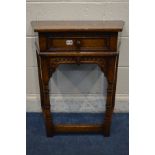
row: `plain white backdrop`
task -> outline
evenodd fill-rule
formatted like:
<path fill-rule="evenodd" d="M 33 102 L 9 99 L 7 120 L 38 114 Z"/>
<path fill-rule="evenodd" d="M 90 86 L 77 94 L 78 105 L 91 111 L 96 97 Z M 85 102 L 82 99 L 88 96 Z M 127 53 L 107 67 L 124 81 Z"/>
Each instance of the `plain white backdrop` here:
<path fill-rule="evenodd" d="M 0 51 L 0 86 L 1 90 L 0 99 L 0 138 L 1 142 L 0 155 L 22 155 L 26 154 L 26 42 L 25 38 L 26 34 L 26 4 L 25 0 L 17 0 L 9 1 L 2 1 L 0 7 L 0 17 L 1 21 L 0 26 L 0 44 L 1 42 Z M 129 50 L 130 56 L 130 99 L 129 97 L 130 105 L 130 155 L 154 155 L 155 151 L 154 147 L 155 131 L 154 121 L 155 115 L 155 101 L 154 97 L 155 75 L 155 54 L 154 41 L 155 29 L 154 17 L 155 11 L 153 1 L 149 0 L 145 1 L 133 0 L 130 3 L 130 46 Z"/>

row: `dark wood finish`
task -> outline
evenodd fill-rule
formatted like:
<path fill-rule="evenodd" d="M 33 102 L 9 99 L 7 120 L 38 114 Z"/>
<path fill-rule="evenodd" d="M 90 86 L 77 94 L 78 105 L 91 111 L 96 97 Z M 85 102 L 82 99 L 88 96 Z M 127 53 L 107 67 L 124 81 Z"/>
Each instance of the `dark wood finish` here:
<path fill-rule="evenodd" d="M 87 52 L 94 51 L 98 52 L 111 51 L 116 51 L 116 50 L 117 44 L 116 46 L 117 40 L 117 32 L 107 33 L 99 32 L 101 33 L 93 32 L 90 33 L 86 32 L 81 33 L 77 32 L 72 32 L 68 33 L 64 32 L 58 32 L 52 33 L 52 34 L 48 32 L 49 33 L 40 33 L 39 36 L 40 51 L 43 52 L 55 52 L 76 51 L 89 51 Z"/>
<path fill-rule="evenodd" d="M 55 125 L 54 128 L 54 132 L 57 133 L 69 133 L 67 132 L 72 133 L 97 133 L 95 132 L 102 133 L 103 131 L 103 125 L 101 124 L 97 125 L 93 125 L 89 124 L 91 125 L 87 125 L 83 124 L 85 125 L 78 124 L 74 125 L 75 124 L 66 125 L 60 124 L 62 125 Z"/>
<path fill-rule="evenodd" d="M 115 103 L 115 97 L 117 77 L 117 73 L 119 53 L 117 49 L 118 32 L 122 31 L 124 22 L 122 21 L 89 21 L 85 22 L 75 21 L 33 21 L 32 24 L 35 32 L 38 32 L 39 35 L 38 42 L 36 42 L 36 50 L 38 65 L 38 72 L 40 88 L 41 105 L 45 120 L 46 132 L 48 137 L 54 136 L 54 133 L 68 133 L 66 132 L 75 133 L 84 133 L 89 132 L 93 133 L 95 132 L 104 134 L 104 136 L 110 136 L 110 128 L 112 119 L 112 115 Z M 52 121 L 52 116 L 50 110 L 49 89 L 48 84 L 49 80 L 53 73 L 60 64 L 98 64 L 107 79 L 108 85 L 107 89 L 107 93 L 106 110 L 104 119 L 103 124 L 95 125 L 92 124 L 88 125 L 83 124 L 83 125 L 74 124 L 66 125 L 54 125 Z"/>

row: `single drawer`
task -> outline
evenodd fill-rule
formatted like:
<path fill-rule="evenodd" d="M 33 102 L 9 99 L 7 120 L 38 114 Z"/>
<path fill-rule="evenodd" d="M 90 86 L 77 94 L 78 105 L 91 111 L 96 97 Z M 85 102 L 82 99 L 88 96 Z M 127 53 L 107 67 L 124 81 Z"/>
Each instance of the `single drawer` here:
<path fill-rule="evenodd" d="M 56 34 L 56 33 L 54 34 L 45 34 L 40 36 L 40 48 L 42 52 L 54 52 L 79 51 L 101 51 L 99 52 L 106 51 L 115 51 L 117 47 L 117 35 L 114 33 L 93 33 L 95 34 L 87 33 L 71 33 L 63 34 L 65 33 L 59 34 L 61 33 Z"/>

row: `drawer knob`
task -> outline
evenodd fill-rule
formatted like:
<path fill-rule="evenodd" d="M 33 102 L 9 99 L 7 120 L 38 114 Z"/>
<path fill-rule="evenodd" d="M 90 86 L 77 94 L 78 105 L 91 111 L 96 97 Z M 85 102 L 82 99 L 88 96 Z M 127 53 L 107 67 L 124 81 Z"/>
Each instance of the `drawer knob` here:
<path fill-rule="evenodd" d="M 73 40 L 66 40 L 66 45 L 70 45 L 69 46 L 73 45 Z"/>

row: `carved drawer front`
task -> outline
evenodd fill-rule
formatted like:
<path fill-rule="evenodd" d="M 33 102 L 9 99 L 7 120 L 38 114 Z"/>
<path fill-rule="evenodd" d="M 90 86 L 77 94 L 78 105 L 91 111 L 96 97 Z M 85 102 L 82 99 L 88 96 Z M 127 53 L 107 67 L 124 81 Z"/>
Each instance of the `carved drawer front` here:
<path fill-rule="evenodd" d="M 55 34 L 57 33 L 52 34 L 52 33 L 50 34 L 44 34 L 40 36 L 40 48 L 41 52 L 54 52 L 79 51 L 96 51 L 100 52 L 105 51 L 116 51 L 117 43 L 117 34 L 115 33 L 92 33 L 94 34 L 88 33 L 65 33 L 59 34 L 61 33 Z"/>

